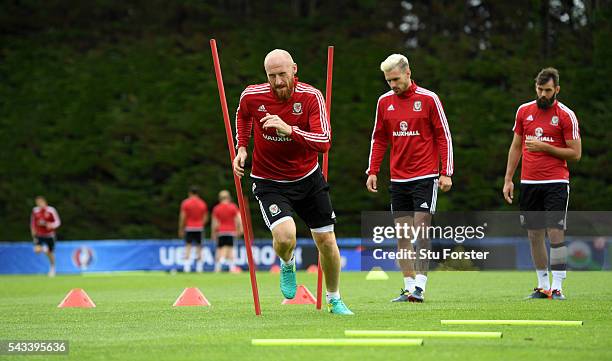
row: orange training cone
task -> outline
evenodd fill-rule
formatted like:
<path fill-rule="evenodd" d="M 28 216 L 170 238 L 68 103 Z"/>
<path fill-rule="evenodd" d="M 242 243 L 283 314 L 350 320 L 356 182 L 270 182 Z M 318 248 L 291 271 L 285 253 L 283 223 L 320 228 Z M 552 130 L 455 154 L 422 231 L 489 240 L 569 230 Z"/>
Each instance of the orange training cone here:
<path fill-rule="evenodd" d="M 173 305 L 174 307 L 183 306 L 210 306 L 210 304 L 206 298 L 198 288 L 194 287 L 192 288 L 185 288 L 181 295 L 177 299 Z"/>
<path fill-rule="evenodd" d="M 75 288 L 70 291 L 61 302 L 58 306 L 58 308 L 69 308 L 73 307 L 80 308 L 90 308 L 97 307 L 88 295 L 83 289 L 79 288 Z"/>
<path fill-rule="evenodd" d="M 292 299 L 285 299 L 281 304 L 316 304 L 316 300 L 312 293 L 303 285 L 299 285 L 297 289 L 296 296 Z"/>
<path fill-rule="evenodd" d="M 310 265 L 307 269 L 306 271 L 307 273 L 316 274 L 318 273 L 318 266 L 316 265 Z"/>
<path fill-rule="evenodd" d="M 269 271 L 271 272 L 269 273 L 280 273 L 280 266 L 275 264 L 271 266 Z"/>

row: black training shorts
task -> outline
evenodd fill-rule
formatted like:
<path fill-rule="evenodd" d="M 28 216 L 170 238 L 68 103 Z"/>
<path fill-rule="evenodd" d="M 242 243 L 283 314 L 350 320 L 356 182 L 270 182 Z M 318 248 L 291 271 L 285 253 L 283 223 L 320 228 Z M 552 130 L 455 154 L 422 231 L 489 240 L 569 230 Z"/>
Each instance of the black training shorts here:
<path fill-rule="evenodd" d="M 521 183 L 519 199 L 521 213 L 520 218 L 522 226 L 527 229 L 540 229 L 549 228 L 566 229 L 566 217 L 569 198 L 569 184 L 565 183 L 547 183 L 529 184 Z"/>
<path fill-rule="evenodd" d="M 37 247 L 38 246 L 46 245 L 49 251 L 49 252 L 53 252 L 55 247 L 55 237 L 51 236 L 52 237 L 44 237 L 38 236 L 34 238 L 34 243 Z"/>
<path fill-rule="evenodd" d="M 433 177 L 406 182 L 391 182 L 389 188 L 391 199 L 391 210 L 393 213 L 402 212 L 426 212 L 431 214 L 435 213 L 437 197 L 438 183 L 438 177 Z"/>
<path fill-rule="evenodd" d="M 185 234 L 185 242 L 188 244 L 195 244 L 200 245 L 202 242 L 202 231 L 186 231 Z"/>
<path fill-rule="evenodd" d="M 234 246 L 234 239 L 235 237 L 231 235 L 220 235 L 218 236 L 218 240 L 217 247 L 219 248 L 227 246 L 232 247 Z"/>
<path fill-rule="evenodd" d="M 254 179 L 252 190 L 259 204 L 264 221 L 270 230 L 278 224 L 293 216 L 294 211 L 307 225 L 311 230 L 335 224 L 335 215 L 333 210 L 329 193 L 329 186 L 323 176 L 319 167 L 314 172 L 301 180 L 290 182 L 280 182 L 262 179 Z"/>

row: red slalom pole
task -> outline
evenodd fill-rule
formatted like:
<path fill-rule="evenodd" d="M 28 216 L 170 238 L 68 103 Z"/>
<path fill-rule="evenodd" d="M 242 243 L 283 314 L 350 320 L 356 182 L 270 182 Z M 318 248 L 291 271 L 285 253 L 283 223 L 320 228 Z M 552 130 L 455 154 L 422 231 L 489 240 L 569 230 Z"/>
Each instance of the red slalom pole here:
<path fill-rule="evenodd" d="M 245 212 L 247 215 L 246 223 L 248 227 L 249 231 L 249 235 L 252 237 L 254 236 L 254 234 L 251 221 L 250 213 L 250 209 L 248 201 L 248 197 L 249 196 L 245 195 L 243 196 L 245 208 Z M 250 240 L 252 245 L 253 238 L 251 238 Z M 256 265 L 254 265 L 254 268 L 256 272 Z"/>
<path fill-rule="evenodd" d="M 326 103 L 327 115 L 330 126 L 330 140 L 331 138 L 331 107 L 332 87 L 334 46 L 328 46 L 327 61 L 327 68 L 326 91 L 325 95 L 326 97 Z M 318 263 L 317 286 L 317 299 L 316 308 L 320 310 L 322 306 L 322 282 L 323 274 L 320 259 L 320 255 L 319 253 Z M 323 175 L 326 180 L 328 179 L 328 175 L 329 153 L 327 152 L 323 154 L 323 164 L 322 168 Z"/>
<path fill-rule="evenodd" d="M 261 315 L 261 311 L 255 269 L 255 264 L 253 260 L 252 250 L 251 246 L 252 236 L 249 225 L 250 223 L 250 214 L 246 211 L 246 207 L 240 180 L 236 174 L 232 170 L 236 191 L 238 201 L 240 210 L 248 261 L 254 306 L 256 315 Z M 226 97 L 223 82 L 222 75 L 218 53 L 215 39 L 211 39 L 210 43 L 221 105 L 224 121 L 230 157 L 230 164 L 232 164 L 236 154 L 229 116 Z"/>

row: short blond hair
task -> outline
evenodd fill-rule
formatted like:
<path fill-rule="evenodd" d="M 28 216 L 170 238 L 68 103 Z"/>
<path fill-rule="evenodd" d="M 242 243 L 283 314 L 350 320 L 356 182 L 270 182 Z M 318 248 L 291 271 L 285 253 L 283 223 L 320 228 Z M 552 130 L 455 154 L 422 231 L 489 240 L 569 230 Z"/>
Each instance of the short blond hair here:
<path fill-rule="evenodd" d="M 384 72 L 389 72 L 398 67 L 402 70 L 406 70 L 409 66 L 408 59 L 404 55 L 398 54 L 392 54 L 385 59 L 380 65 L 380 69 Z"/>

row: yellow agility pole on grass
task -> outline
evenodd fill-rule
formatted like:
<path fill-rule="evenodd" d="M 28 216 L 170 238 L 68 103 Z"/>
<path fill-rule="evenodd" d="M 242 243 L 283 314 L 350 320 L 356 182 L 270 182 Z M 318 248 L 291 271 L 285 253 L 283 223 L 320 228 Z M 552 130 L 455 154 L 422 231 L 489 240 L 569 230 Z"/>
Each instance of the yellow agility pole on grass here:
<path fill-rule="evenodd" d="M 423 339 L 327 339 L 321 338 L 317 339 L 313 338 L 314 339 L 252 339 L 251 345 L 256 346 L 419 346 L 423 344 Z"/>
<path fill-rule="evenodd" d="M 441 320 L 441 325 L 509 325 L 532 326 L 582 326 L 584 321 L 571 321 L 549 320 Z"/>
<path fill-rule="evenodd" d="M 420 331 L 398 330 L 345 330 L 345 336 L 350 337 L 414 337 L 453 338 L 502 338 L 502 332 L 482 332 L 460 331 Z"/>

